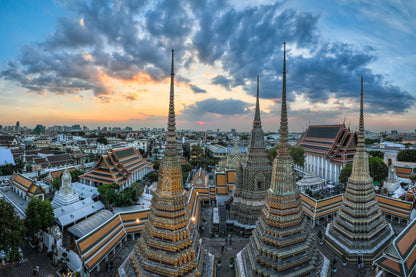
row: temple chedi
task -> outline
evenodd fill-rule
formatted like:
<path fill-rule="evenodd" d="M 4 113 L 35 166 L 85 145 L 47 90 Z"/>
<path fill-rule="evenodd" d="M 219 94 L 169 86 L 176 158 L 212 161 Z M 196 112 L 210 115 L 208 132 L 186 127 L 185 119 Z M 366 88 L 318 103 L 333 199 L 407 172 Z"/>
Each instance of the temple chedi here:
<path fill-rule="evenodd" d="M 286 88 L 285 43 L 284 46 L 284 55 L 282 101 L 280 130 L 281 130 L 279 149 L 277 151 L 277 155 L 273 163 L 271 182 L 270 188 L 266 191 L 265 205 L 248 244 L 236 255 L 236 276 L 310 276 L 319 275 L 320 269 L 320 255 L 315 246 L 315 240 L 313 234 L 309 232 L 309 225 L 303 211 L 300 194 L 295 181 L 294 163 L 290 155 L 288 140 L 288 125 L 286 101 Z"/>
<path fill-rule="evenodd" d="M 234 146 L 232 151 L 227 153 L 227 159 L 224 161 L 220 161 L 218 166 L 217 169 L 218 172 L 223 171 L 227 169 L 237 169 L 239 166 L 243 157 L 243 156 L 240 150 L 237 140 L 234 141 Z"/>
<path fill-rule="evenodd" d="M 130 276 L 214 276 L 214 256 L 202 247 L 194 220 L 191 216 L 186 193 L 182 181 L 181 163 L 177 154 L 174 102 L 174 53 L 172 49 L 172 57 L 171 78 L 169 112 L 165 153 L 160 165 L 157 188 L 153 193 L 148 219 L 135 248 L 130 256 L 129 262 L 125 266 L 125 272 Z"/>
<path fill-rule="evenodd" d="M 388 244 L 394 233 L 390 225 L 386 223 L 385 219 L 380 210 L 376 197 L 373 181 L 369 173 L 369 167 L 368 156 L 365 150 L 364 123 L 363 108 L 363 79 L 361 76 L 361 91 L 360 114 L 358 141 L 356 152 L 353 159 L 352 172 L 348 180 L 342 203 L 338 212 L 332 223 L 328 224 L 326 229 L 324 241 L 327 246 L 339 256 L 344 258 L 350 263 L 362 263 L 371 264 L 382 252 Z"/>
<path fill-rule="evenodd" d="M 266 153 L 264 138 L 260 116 L 259 97 L 259 78 L 257 75 L 257 93 L 255 113 L 247 154 L 245 159 L 243 159 L 236 171 L 236 186 L 233 193 L 233 201 L 230 216 L 237 228 L 239 227 L 249 234 L 251 230 L 255 228 L 255 224 L 261 214 L 261 211 L 264 206 L 264 202 L 266 191 L 270 186 L 272 167 Z"/>
<path fill-rule="evenodd" d="M 53 200 L 51 204 L 54 209 L 69 205 L 79 201 L 79 197 L 78 193 L 73 190 L 72 185 L 72 180 L 71 175 L 67 167 L 66 168 L 63 173 L 61 179 L 61 185 L 60 190 L 56 192 Z"/>

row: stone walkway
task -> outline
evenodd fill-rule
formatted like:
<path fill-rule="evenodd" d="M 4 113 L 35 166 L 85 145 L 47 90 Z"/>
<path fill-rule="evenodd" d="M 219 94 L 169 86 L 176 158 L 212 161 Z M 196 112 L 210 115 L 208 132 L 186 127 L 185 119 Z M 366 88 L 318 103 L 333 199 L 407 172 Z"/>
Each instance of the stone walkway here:
<path fill-rule="evenodd" d="M 33 268 L 38 264 L 40 269 L 37 276 L 44 277 L 51 277 L 56 276 L 56 269 L 50 265 L 51 261 L 51 254 L 41 253 L 36 249 L 31 248 L 26 242 L 23 248 L 23 252 L 24 262 L 20 265 L 16 265 L 6 269 L 0 271 L 0 276 L 15 277 L 20 277 L 33 276 Z"/>
<path fill-rule="evenodd" d="M 317 237 L 316 242 L 316 246 L 321 252 L 330 262 L 330 267 L 332 267 L 332 262 L 334 258 L 337 260 L 337 263 L 335 264 L 336 272 L 332 272 L 331 276 L 336 277 L 338 276 L 341 277 L 347 276 L 352 277 L 370 277 L 375 276 L 374 269 L 372 265 L 367 265 L 363 268 L 359 269 L 357 264 L 348 264 L 345 266 L 342 265 L 341 259 L 332 252 L 325 244 L 321 245 L 319 244 L 319 240 Z M 316 227 L 310 230 L 315 234 L 316 238 L 319 228 L 320 227 Z M 322 228 L 322 234 L 324 231 Z"/>
<path fill-rule="evenodd" d="M 0 189 L 0 193 L 4 196 L 5 200 L 13 205 L 16 211 L 20 218 L 25 218 L 25 211 L 27 207 L 28 203 L 27 201 L 22 198 L 9 187 L 11 186 L 6 186 L 8 187 L 3 187 Z"/>
<path fill-rule="evenodd" d="M 229 277 L 234 276 L 234 267 L 229 267 L 229 261 L 230 257 L 235 257 L 238 252 L 248 243 L 249 238 L 242 238 L 238 236 L 225 237 L 220 237 L 210 238 L 210 227 L 212 223 L 212 207 L 201 207 L 201 218 L 207 219 L 207 222 L 204 224 L 205 230 L 199 234 L 202 239 L 202 245 L 210 252 L 215 255 L 216 262 L 220 256 L 222 261 L 221 266 L 217 266 L 217 276 L 225 277 Z"/>

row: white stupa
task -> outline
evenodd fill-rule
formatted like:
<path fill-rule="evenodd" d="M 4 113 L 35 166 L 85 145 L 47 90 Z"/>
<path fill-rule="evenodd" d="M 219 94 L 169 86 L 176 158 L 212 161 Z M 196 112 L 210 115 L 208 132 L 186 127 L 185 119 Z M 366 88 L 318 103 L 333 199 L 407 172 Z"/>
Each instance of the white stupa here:
<path fill-rule="evenodd" d="M 325 180 L 309 172 L 305 174 L 305 175 L 302 179 L 296 182 L 300 191 L 304 193 L 308 189 L 309 189 L 313 192 L 315 192 L 321 190 L 325 185 Z"/>
<path fill-rule="evenodd" d="M 397 177 L 395 169 L 391 160 L 389 160 L 388 178 L 385 180 L 384 184 L 384 188 L 386 188 L 387 189 L 389 194 L 391 194 L 393 193 L 400 188 L 401 188 L 400 183 L 400 182 Z"/>
<path fill-rule="evenodd" d="M 75 192 L 72 188 L 72 184 L 71 175 L 68 169 L 69 168 L 66 168 L 62 175 L 61 186 L 60 190 L 56 193 L 52 202 L 51 203 L 52 207 L 55 209 L 60 207 L 69 205 L 79 201 L 79 197 L 77 192 Z"/>

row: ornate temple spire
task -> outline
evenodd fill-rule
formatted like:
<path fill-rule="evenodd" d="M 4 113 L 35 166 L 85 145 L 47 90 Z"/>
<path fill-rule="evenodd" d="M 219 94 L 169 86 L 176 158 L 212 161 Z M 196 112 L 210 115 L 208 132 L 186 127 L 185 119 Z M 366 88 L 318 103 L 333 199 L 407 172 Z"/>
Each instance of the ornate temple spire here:
<path fill-rule="evenodd" d="M 239 222 L 244 225 L 244 231 L 248 236 L 250 232 L 255 226 L 255 223 L 259 217 L 263 208 L 266 191 L 270 187 L 272 167 L 266 153 L 264 138 L 264 134 L 262 127 L 260 115 L 259 92 L 259 76 L 257 76 L 257 85 L 256 106 L 252 129 L 250 135 L 250 139 L 245 159 L 242 159 L 241 165 L 236 169 L 235 189 L 233 193 L 233 202 L 230 215 L 233 220 L 235 219 Z"/>
<path fill-rule="evenodd" d="M 214 268 L 214 257 L 202 247 L 198 232 L 195 223 L 196 218 L 191 216 L 191 209 L 188 203 L 188 195 L 183 186 L 181 165 L 176 148 L 176 133 L 174 103 L 174 52 L 172 49 L 171 81 L 169 110 L 165 152 L 160 164 L 157 186 L 152 195 L 150 210 L 141 236 L 132 254 L 125 264 L 124 270 L 129 272 L 127 276 L 165 276 L 169 277 L 186 276 L 201 276 L 201 272 L 208 276 L 213 276 Z"/>
<path fill-rule="evenodd" d="M 263 127 L 261 125 L 260 111 L 259 102 L 259 76 L 257 76 L 257 92 L 256 101 L 255 116 L 253 122 L 253 128 L 259 128 Z"/>
<path fill-rule="evenodd" d="M 356 263 L 361 261 L 368 264 L 372 264 L 375 258 L 378 257 L 388 244 L 394 232 L 390 225 L 386 223 L 384 216 L 381 211 L 376 198 L 373 181 L 369 173 L 369 163 L 368 155 L 365 150 L 364 127 L 363 98 L 363 77 L 361 77 L 361 89 L 360 112 L 358 142 L 353 160 L 351 176 L 348 179 L 342 203 L 336 216 L 332 222 L 327 225 L 325 236 L 325 244 L 334 252 L 339 256 L 344 256 L 349 263 Z"/>
<path fill-rule="evenodd" d="M 320 271 L 320 258 L 318 250 L 314 246 L 314 236 L 309 230 L 309 224 L 306 219 L 302 206 L 301 197 L 295 179 L 294 163 L 290 156 L 288 140 L 288 126 L 286 102 L 286 88 L 285 43 L 284 45 L 284 56 L 282 102 L 280 143 L 278 153 L 273 163 L 270 189 L 266 190 L 265 203 L 252 234 L 252 237 L 246 247 L 239 252 L 236 257 L 236 276 L 318 276 Z"/>
<path fill-rule="evenodd" d="M 167 132 L 167 137 L 166 142 L 167 140 L 166 150 L 164 155 L 167 156 L 171 157 L 173 156 L 177 156 L 176 143 L 176 126 L 175 119 L 174 98 L 174 51 L 172 48 L 171 76 L 170 94 L 169 107 L 168 125 Z"/>
<path fill-rule="evenodd" d="M 363 103 L 363 78 L 361 75 L 361 84 L 360 107 L 359 131 L 358 136 L 358 142 L 355 155 L 354 154 L 352 174 L 350 178 L 356 181 L 362 181 L 369 182 L 373 180 L 370 175 L 369 170 L 368 156 L 365 150 L 364 122 Z"/>
<path fill-rule="evenodd" d="M 357 151 L 364 152 L 365 150 L 365 143 L 364 128 L 364 124 L 363 105 L 363 76 L 361 76 L 361 86 L 360 105 L 360 110 L 359 129 L 358 140 Z"/>
<path fill-rule="evenodd" d="M 281 118 L 280 125 L 280 129 L 279 148 L 277 151 L 277 158 L 280 159 L 291 159 L 289 146 L 288 141 L 288 123 L 287 114 L 286 91 L 286 44 L 284 41 L 284 49 L 283 72 L 283 76 L 282 95 Z"/>

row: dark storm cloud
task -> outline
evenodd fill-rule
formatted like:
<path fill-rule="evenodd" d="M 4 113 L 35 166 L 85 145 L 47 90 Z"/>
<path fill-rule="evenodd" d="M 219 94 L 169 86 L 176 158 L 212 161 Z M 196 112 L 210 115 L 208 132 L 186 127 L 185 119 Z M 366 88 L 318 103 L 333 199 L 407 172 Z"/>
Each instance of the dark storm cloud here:
<path fill-rule="evenodd" d="M 220 85 L 224 87 L 227 91 L 231 91 L 231 89 L 230 87 L 232 83 L 232 80 L 226 78 L 226 77 L 222 75 L 218 75 L 213 78 L 212 77 L 211 83 L 215 85 Z"/>
<path fill-rule="evenodd" d="M 191 89 L 194 93 L 206 93 L 208 92 L 204 89 L 198 87 L 198 86 L 191 84 L 189 84 L 189 85 Z"/>
<path fill-rule="evenodd" d="M 290 92 L 303 93 L 312 103 L 327 102 L 331 93 L 337 99 L 359 97 L 359 76 L 364 75 L 366 102 L 370 111 L 385 112 L 403 112 L 415 103 L 416 99 L 407 92 L 385 80 L 382 76 L 368 68 L 377 57 L 373 48 L 361 48 L 340 42 L 322 43 L 318 26 L 320 14 L 283 8 L 282 3 L 239 9 L 222 0 L 181 1 L 177 0 L 143 1 L 78 0 L 64 2 L 72 15 L 57 19 L 56 30 L 42 41 L 22 47 L 21 54 L 0 70 L 0 77 L 15 81 L 21 86 L 38 93 L 77 93 L 88 90 L 103 101 L 109 101 L 116 93 L 110 90 L 100 78 L 104 74 L 116 79 L 131 80 L 139 73 L 146 73 L 155 81 L 160 81 L 170 75 L 170 49 L 175 48 L 175 69 L 183 67 L 189 69 L 195 62 L 221 66 L 224 73 L 213 78 L 211 82 L 228 90 L 241 86 L 248 94 L 255 95 L 255 76 L 260 75 L 260 94 L 262 98 L 275 99 L 280 98 L 281 90 L 282 54 L 282 41 L 288 42 L 288 54 L 294 49 L 309 52 L 306 56 L 288 55 L 288 99 L 293 102 L 295 96 Z M 176 74 L 177 79 L 189 85 L 195 94 L 207 92 L 190 83 L 193 81 Z M 204 109 L 202 102 L 187 109 Z"/>
<path fill-rule="evenodd" d="M 192 121 L 204 119 L 208 116 L 217 115 L 229 116 L 230 115 L 238 115 L 245 114 L 249 112 L 249 108 L 252 104 L 239 100 L 232 99 L 228 99 L 220 100 L 214 98 L 210 98 L 195 103 L 185 107 L 182 113 L 179 117 L 181 119 L 190 120 Z"/>

